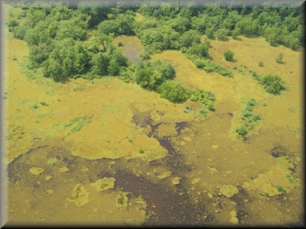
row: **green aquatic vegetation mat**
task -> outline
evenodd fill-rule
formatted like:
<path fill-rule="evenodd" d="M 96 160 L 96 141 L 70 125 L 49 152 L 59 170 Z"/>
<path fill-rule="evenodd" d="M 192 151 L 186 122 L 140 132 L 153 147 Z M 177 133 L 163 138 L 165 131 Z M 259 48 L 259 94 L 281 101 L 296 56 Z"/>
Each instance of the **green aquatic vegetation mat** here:
<path fill-rule="evenodd" d="M 62 129 L 64 130 L 68 127 L 69 127 L 73 126 L 67 134 L 66 134 L 67 136 L 77 131 L 79 131 L 86 125 L 90 123 L 91 123 L 92 120 L 93 119 L 86 116 L 79 116 L 75 118 L 74 118 L 68 122 L 62 124 Z"/>
<path fill-rule="evenodd" d="M 240 125 L 235 128 L 235 132 L 240 135 L 243 136 L 247 135 L 249 131 L 255 128 L 255 123 L 260 120 L 261 120 L 261 116 L 257 114 L 254 114 L 253 111 L 254 108 L 257 103 L 255 99 L 251 98 L 247 103 L 245 108 L 241 111 L 240 116 L 241 120 L 243 120 L 243 124 Z M 244 99 L 240 101 L 244 103 L 245 103 L 245 101 Z"/>

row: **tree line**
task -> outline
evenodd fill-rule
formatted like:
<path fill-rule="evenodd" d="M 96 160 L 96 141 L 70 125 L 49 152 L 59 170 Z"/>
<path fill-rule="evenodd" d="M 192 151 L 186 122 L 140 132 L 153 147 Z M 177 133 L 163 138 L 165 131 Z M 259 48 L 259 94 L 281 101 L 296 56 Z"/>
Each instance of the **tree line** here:
<path fill-rule="evenodd" d="M 16 18 L 24 20 L 23 24 L 15 20 L 9 20 L 8 25 L 15 38 L 26 41 L 30 49 L 29 58 L 31 62 L 31 68 L 42 68 L 45 77 L 50 77 L 56 81 L 62 81 L 68 78 L 76 78 L 81 77 L 89 80 L 108 75 L 117 76 L 127 82 L 135 82 L 146 89 L 155 91 L 172 102 L 182 102 L 189 98 L 197 98 L 213 109 L 214 97 L 207 96 L 207 92 L 191 91 L 184 88 L 180 84 L 173 81 L 175 74 L 173 67 L 162 61 L 153 62 L 148 61 L 151 53 L 158 53 L 168 49 L 179 50 L 187 55 L 189 59 L 193 61 L 197 67 L 208 72 L 217 72 L 224 76 L 233 77 L 232 72 L 220 65 L 212 63 L 209 55 L 210 39 L 226 40 L 230 36 L 237 40 L 239 35 L 250 37 L 264 36 L 271 45 L 282 44 L 294 50 L 298 50 L 303 39 L 304 16 L 298 7 L 274 7 L 265 5 L 258 7 L 246 7 L 219 6 L 212 4 L 199 7 L 192 3 L 176 4 L 164 2 L 156 3 L 141 3 L 137 7 L 121 2 L 114 6 L 106 3 L 88 2 L 80 2 L 74 7 L 58 3 L 42 4 L 38 3 L 21 5 L 23 10 Z M 129 62 L 117 46 L 112 44 L 113 38 L 120 35 L 135 35 L 139 37 L 146 50 L 141 57 L 143 61 L 137 64 Z M 279 84 L 271 83 L 270 77 L 260 82 L 270 91 L 271 85 L 283 89 Z M 137 11 L 145 17 L 140 21 L 134 20 Z M 93 39 L 88 40 L 88 31 L 93 31 Z M 203 34 L 207 35 L 205 41 L 200 40 Z M 229 60 L 232 53 L 227 53 Z M 279 80 L 272 78 L 275 82 Z"/>

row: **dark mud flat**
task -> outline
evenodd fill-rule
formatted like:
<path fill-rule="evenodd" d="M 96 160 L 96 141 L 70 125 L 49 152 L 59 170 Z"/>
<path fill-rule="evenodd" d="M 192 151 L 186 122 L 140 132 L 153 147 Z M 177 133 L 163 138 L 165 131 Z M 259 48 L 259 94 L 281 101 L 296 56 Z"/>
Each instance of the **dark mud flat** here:
<path fill-rule="evenodd" d="M 127 171 L 122 170 L 122 165 L 128 168 L 128 162 L 123 159 L 115 159 L 117 160 L 105 159 L 91 161 L 73 156 L 72 157 L 68 149 L 46 145 L 32 149 L 9 164 L 8 168 L 9 180 L 9 189 L 18 189 L 31 199 L 31 210 L 34 211 L 40 210 L 41 217 L 46 214 L 42 208 L 48 205 L 48 209 L 54 209 L 59 204 L 66 201 L 67 196 L 55 191 L 53 197 L 44 198 L 44 192 L 49 189 L 57 190 L 62 189 L 70 190 L 73 184 L 80 183 L 85 184 L 96 180 L 103 177 L 115 177 L 116 181 L 113 189 L 131 193 L 128 195 L 136 197 L 142 196 L 147 203 L 147 211 L 151 211 L 152 213 L 148 220 L 142 226 L 158 226 L 191 225 L 205 225 L 209 218 L 205 220 L 201 219 L 201 215 L 205 210 L 205 205 L 201 204 L 196 206 L 190 202 L 190 197 L 186 194 L 186 190 L 180 185 L 175 191 L 162 184 L 153 183 L 142 176 L 138 177 Z M 44 169 L 44 173 L 51 175 L 52 179 L 46 183 L 44 176 L 33 176 L 28 170 L 33 167 L 39 167 Z M 50 158 L 58 160 L 53 164 L 48 166 L 47 162 Z M 57 171 L 63 167 L 69 168 L 68 172 L 62 173 Z M 11 196 L 11 207 L 16 205 L 14 196 Z M 83 167 L 88 167 L 89 171 L 85 173 L 81 171 Z M 110 168 L 109 161 L 116 161 L 115 165 Z M 19 205 L 19 210 L 22 211 L 23 207 Z M 35 217 L 39 218 L 39 214 Z M 85 218 L 88 216 L 80 216 Z"/>

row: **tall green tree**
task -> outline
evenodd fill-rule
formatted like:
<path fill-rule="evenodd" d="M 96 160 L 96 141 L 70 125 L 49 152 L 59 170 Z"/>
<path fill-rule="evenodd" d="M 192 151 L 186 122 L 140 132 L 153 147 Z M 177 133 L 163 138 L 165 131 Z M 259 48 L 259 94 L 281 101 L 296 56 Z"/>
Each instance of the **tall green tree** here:
<path fill-rule="evenodd" d="M 108 69 L 107 69 L 109 74 L 113 76 L 115 76 L 119 75 L 120 71 L 120 67 L 115 58 L 112 58 L 109 63 Z"/>

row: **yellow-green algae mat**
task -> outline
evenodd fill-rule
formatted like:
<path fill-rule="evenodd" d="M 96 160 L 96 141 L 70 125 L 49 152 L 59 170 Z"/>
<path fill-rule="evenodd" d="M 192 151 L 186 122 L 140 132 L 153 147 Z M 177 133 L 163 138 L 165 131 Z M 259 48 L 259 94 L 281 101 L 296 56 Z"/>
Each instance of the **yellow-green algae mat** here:
<path fill-rule="evenodd" d="M 242 36 L 242 41 L 229 40 L 228 42 L 212 41 L 210 51 L 213 61 L 226 67 L 245 65 L 245 76 L 235 71 L 233 79 L 223 77 L 215 73 L 207 73 L 196 68 L 192 62 L 181 53 L 173 50 L 151 56 L 153 60 L 162 59 L 172 63 L 177 73 L 176 81 L 191 89 L 198 87 L 212 92 L 216 95 L 215 112 L 209 112 L 206 118 L 197 117 L 197 109 L 203 108 L 202 104 L 188 101 L 184 104 L 173 104 L 160 98 L 158 94 L 144 90 L 135 84 L 126 84 L 117 78 L 107 77 L 91 82 L 81 79 L 74 80 L 66 84 L 58 84 L 47 78 L 29 79 L 19 71 L 24 57 L 29 54 L 25 41 L 13 39 L 8 40 L 8 54 L 5 60 L 8 66 L 5 77 L 5 90 L 9 96 L 6 100 L 8 121 L 6 137 L 9 186 L 8 212 L 10 224 L 40 224 L 47 223 L 126 225 L 183 225 L 187 224 L 202 225 L 255 225 L 262 224 L 295 226 L 302 214 L 301 159 L 302 116 L 300 95 L 302 91 L 301 54 L 280 46 L 272 47 L 262 38 L 250 39 Z M 249 98 L 257 99 L 256 111 L 263 119 L 244 140 L 237 138 L 233 131 L 240 120 L 240 113 Z M 260 76 L 271 72 L 280 76 L 291 89 L 278 96 L 269 95 L 248 72 L 254 69 Z M 235 52 L 236 62 L 230 63 L 222 59 L 223 52 L 230 48 Z M 286 64 L 279 65 L 273 60 L 282 51 Z M 283 146 L 281 157 L 270 154 L 276 146 Z M 258 67 L 258 60 L 262 60 L 266 66 Z M 193 108 L 187 113 L 183 112 L 186 106 Z M 253 53 L 254 48 L 263 51 Z M 128 37 L 123 37 L 128 45 Z M 13 55 L 18 59 L 13 61 Z"/>

